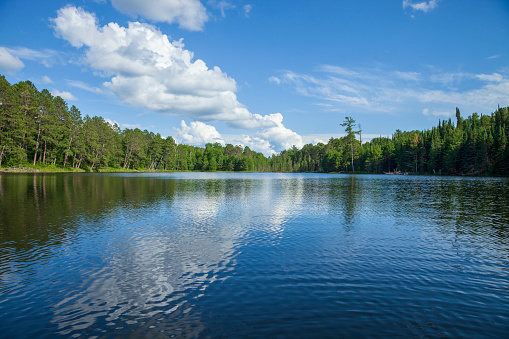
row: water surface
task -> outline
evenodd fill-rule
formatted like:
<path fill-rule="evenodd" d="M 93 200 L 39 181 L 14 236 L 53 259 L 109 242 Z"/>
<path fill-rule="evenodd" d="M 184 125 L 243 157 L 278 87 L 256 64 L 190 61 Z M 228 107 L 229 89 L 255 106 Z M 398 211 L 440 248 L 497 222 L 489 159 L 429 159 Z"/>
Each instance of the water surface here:
<path fill-rule="evenodd" d="M 407 176 L 364 176 L 305 174 L 202 173 L 146 174 L 0 174 L 0 337 L 153 337 L 181 336 L 186 337 L 337 337 L 341 336 L 388 337 L 505 337 L 509 331 L 509 187 L 508 179 Z"/>

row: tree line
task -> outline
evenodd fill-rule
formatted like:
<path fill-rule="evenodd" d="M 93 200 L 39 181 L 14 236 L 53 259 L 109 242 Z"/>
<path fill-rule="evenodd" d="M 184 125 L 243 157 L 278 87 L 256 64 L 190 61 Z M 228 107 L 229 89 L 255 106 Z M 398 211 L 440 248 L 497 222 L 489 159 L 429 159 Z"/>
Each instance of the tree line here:
<path fill-rule="evenodd" d="M 439 121 L 438 125 L 430 130 L 402 132 L 399 128 L 391 137 L 379 137 L 363 143 L 361 137 L 361 130 L 355 131 L 355 121 L 348 116 L 341 125 L 345 127 L 346 136 L 341 138 L 331 138 L 327 144 L 306 145 L 301 149 L 293 148 L 282 152 L 274 161 L 282 166 L 278 168 L 285 171 L 324 172 L 410 173 L 461 175 L 509 175 L 509 149 L 508 145 L 509 125 L 509 107 L 499 108 L 490 115 L 474 113 L 465 119 L 461 117 L 460 110 L 456 107 L 456 123 L 450 119 Z"/>
<path fill-rule="evenodd" d="M 0 167 L 39 166 L 46 168 L 60 168 L 70 170 L 85 170 L 92 171 L 102 169 L 133 170 L 177 170 L 186 171 L 190 170 L 211 171 L 270 171 L 270 159 L 245 147 L 229 145 L 223 146 L 219 143 L 207 144 L 205 148 L 176 143 L 172 136 L 164 138 L 159 134 L 136 128 L 121 130 L 118 125 L 112 125 L 101 117 L 82 116 L 78 108 L 72 104 L 71 108 L 60 96 L 53 96 L 46 88 L 39 92 L 31 81 L 23 81 L 12 85 L 0 74 Z"/>
<path fill-rule="evenodd" d="M 456 108 L 456 124 L 449 120 L 440 121 L 438 125 L 430 130 L 403 132 L 398 129 L 391 138 L 381 137 L 363 143 L 360 128 L 350 116 L 340 125 L 345 128 L 346 136 L 339 138 L 331 138 L 328 143 L 308 144 L 300 149 L 293 147 L 270 157 L 238 145 L 214 143 L 199 147 L 176 143 L 171 136 L 164 138 L 159 134 L 139 129 L 120 129 L 118 125 L 112 125 L 101 117 L 82 116 L 76 105 L 69 106 L 61 97 L 52 95 L 46 88 L 39 92 L 31 81 L 23 81 L 12 85 L 0 74 L 0 167 L 37 166 L 70 170 L 166 170 L 289 172 L 361 172 L 368 173 L 401 172 L 464 175 L 509 175 L 509 150 L 507 137 L 509 133 L 509 108 L 500 108 L 490 115 L 473 114 L 464 120 Z"/>

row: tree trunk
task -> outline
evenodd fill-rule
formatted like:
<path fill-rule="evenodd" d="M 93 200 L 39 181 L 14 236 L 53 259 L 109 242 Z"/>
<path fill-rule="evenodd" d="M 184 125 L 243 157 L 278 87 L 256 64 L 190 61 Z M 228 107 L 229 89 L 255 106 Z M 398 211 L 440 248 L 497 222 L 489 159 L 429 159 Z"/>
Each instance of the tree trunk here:
<path fill-rule="evenodd" d="M 67 150 L 64 154 L 64 156 L 63 167 L 61 168 L 65 169 L 66 163 L 66 162 L 68 155 Z"/>
<path fill-rule="evenodd" d="M 63 169 L 65 169 L 66 161 L 67 161 L 68 153 L 70 150 L 72 144 L 73 138 L 71 133 L 71 136 L 69 138 L 69 145 L 66 152 L 65 151 L 64 158 Z M 74 163 L 73 164 L 74 166 Z"/>
<path fill-rule="evenodd" d="M 354 161 L 353 146 L 353 141 L 352 139 L 351 146 L 351 151 L 352 167 L 352 171 L 354 174 Z M 353 140 L 353 137 L 352 138 Z"/>
<path fill-rule="evenodd" d="M 47 141 L 45 141 L 44 144 L 45 144 L 44 147 L 43 159 L 42 160 L 43 164 L 45 164 L 46 153 L 47 149 Z"/>
<path fill-rule="evenodd" d="M 41 131 L 41 120 L 39 120 L 38 130 L 38 134 L 36 144 L 34 158 L 33 162 L 33 166 L 37 165 L 36 164 L 36 160 L 39 144 L 40 137 Z"/>
<path fill-rule="evenodd" d="M 2 148 L 1 152 L 0 153 L 0 166 L 1 168 L 2 161 L 4 150 L 6 146 L 5 144 Z"/>
<path fill-rule="evenodd" d="M 131 155 L 131 150 L 130 152 L 129 147 L 126 152 L 126 154 L 124 162 L 123 169 L 126 169 L 126 167 L 128 163 L 128 159 L 129 159 Z"/>

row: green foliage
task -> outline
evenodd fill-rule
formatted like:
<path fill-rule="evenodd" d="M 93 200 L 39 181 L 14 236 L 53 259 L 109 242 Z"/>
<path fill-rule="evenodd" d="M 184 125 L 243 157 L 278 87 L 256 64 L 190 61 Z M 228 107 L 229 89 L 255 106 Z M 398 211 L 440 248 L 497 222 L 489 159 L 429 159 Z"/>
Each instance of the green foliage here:
<path fill-rule="evenodd" d="M 272 157 L 273 171 L 349 172 L 350 168 L 358 172 L 369 173 L 397 172 L 460 175 L 509 175 L 509 148 L 508 144 L 509 126 L 509 108 L 500 108 L 491 115 L 480 115 L 475 113 L 465 119 L 461 117 L 459 109 L 456 110 L 456 127 L 451 120 L 440 121 L 438 125 L 430 130 L 404 132 L 398 129 L 391 138 L 375 138 L 361 145 L 353 136 L 360 132 L 354 131 L 355 120 L 348 117 L 341 125 L 345 127 L 348 136 L 339 139 L 331 138 L 327 144 L 306 145 L 300 150 L 288 150 Z"/>
<path fill-rule="evenodd" d="M 356 135 L 361 133 L 352 117 L 347 117 L 341 125 L 345 128 L 346 136 L 339 138 L 331 138 L 328 143 L 308 144 L 300 149 L 293 147 L 269 158 L 246 147 L 235 145 L 208 144 L 203 148 L 176 143 L 172 137 L 164 138 L 147 130 L 133 129 L 122 130 L 116 125 L 111 125 L 101 117 L 82 117 L 78 108 L 74 106 L 69 107 L 61 97 L 54 97 L 45 89 L 40 92 L 29 80 L 12 85 L 0 74 L 0 167 L 30 168 L 47 171 L 118 171 L 153 170 L 176 171 L 257 171 L 294 172 L 347 172 L 354 171 L 366 173 L 400 172 L 463 175 L 509 175 L 509 108 L 500 108 L 489 116 L 475 113 L 465 119 L 461 117 L 460 111 L 456 108 L 456 127 L 450 119 L 441 122 L 430 130 L 404 132 L 397 129 L 392 138 L 380 137 L 364 143 L 356 139 Z"/>

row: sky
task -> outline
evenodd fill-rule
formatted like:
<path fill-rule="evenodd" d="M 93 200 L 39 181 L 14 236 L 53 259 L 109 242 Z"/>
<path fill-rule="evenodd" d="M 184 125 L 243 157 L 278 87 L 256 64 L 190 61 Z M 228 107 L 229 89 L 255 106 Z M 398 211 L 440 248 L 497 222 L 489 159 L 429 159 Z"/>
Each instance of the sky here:
<path fill-rule="evenodd" d="M 79 108 L 82 115 L 99 116 L 121 128 L 138 128 L 174 138 L 177 142 L 199 146 L 215 142 L 245 146 L 269 156 L 291 147 L 327 141 L 345 134 L 341 124 L 347 116 L 354 118 L 362 131 L 363 141 L 379 136 L 390 136 L 398 129 L 405 131 L 431 129 L 441 119 L 455 119 L 456 106 L 465 118 L 475 112 L 489 115 L 499 107 L 509 106 L 509 0 L 386 0 L 322 0 L 318 1 L 224 0 L 0 0 L 0 73 L 12 84 L 30 79 L 40 91 L 45 88 Z"/>

